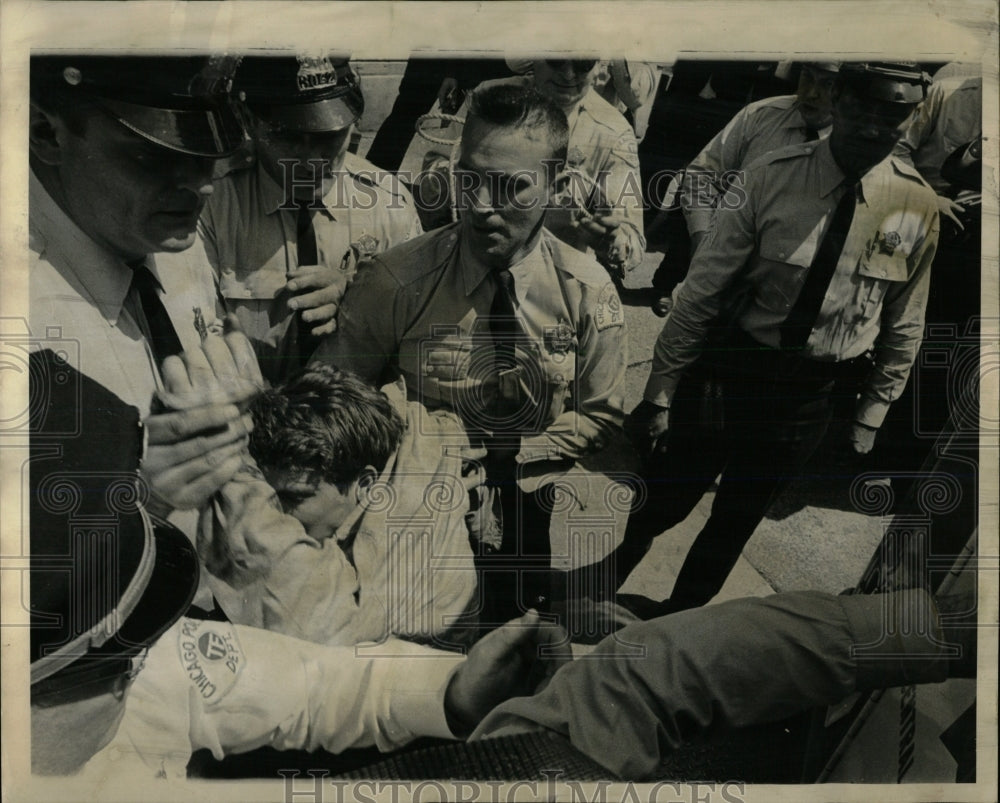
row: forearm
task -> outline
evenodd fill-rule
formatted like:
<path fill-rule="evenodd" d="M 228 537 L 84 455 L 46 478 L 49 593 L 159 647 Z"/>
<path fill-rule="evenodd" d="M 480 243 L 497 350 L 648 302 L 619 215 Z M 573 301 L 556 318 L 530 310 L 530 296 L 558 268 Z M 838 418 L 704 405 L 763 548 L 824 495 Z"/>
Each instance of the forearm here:
<path fill-rule="evenodd" d="M 887 596 L 841 597 L 815 592 L 794 592 L 761 599 L 738 600 L 629 626 L 601 644 L 592 656 L 603 653 L 601 660 L 578 661 L 561 670 L 541 694 L 507 702 L 490 715 L 473 737 L 499 735 L 535 723 L 566 735 L 574 746 L 624 778 L 643 778 L 653 772 L 664 756 L 683 742 L 719 726 L 741 727 L 778 719 L 812 706 L 832 703 L 855 691 L 905 683 L 943 681 L 947 666 L 933 637 L 937 630 L 933 605 L 922 591 Z M 901 612 L 932 625 L 927 633 L 896 628 L 894 637 L 880 641 L 888 615 Z M 862 659 L 854 649 L 865 644 L 873 645 Z M 630 654 L 636 644 L 646 650 L 641 658 Z"/>

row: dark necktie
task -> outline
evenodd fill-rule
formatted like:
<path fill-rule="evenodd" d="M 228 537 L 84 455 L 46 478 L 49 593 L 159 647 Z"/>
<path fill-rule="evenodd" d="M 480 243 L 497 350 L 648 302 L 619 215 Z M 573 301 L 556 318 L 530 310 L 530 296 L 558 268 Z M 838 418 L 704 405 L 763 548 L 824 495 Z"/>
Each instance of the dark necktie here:
<path fill-rule="evenodd" d="M 315 230 L 313 220 L 314 210 L 310 207 L 314 203 L 311 199 L 307 201 L 296 201 L 298 208 L 296 231 L 297 235 L 298 266 L 318 265 L 318 253 Z M 297 339 L 297 346 L 298 358 L 300 365 L 304 366 L 318 346 L 321 338 L 311 335 L 311 327 L 319 324 L 306 322 L 302 318 L 302 310 L 296 314 Z"/>
<path fill-rule="evenodd" d="M 156 362 L 159 366 L 167 356 L 179 354 L 183 349 L 176 331 L 159 296 L 157 281 L 143 262 L 129 264 L 133 272 L 132 288 L 137 296 L 149 330 L 149 342 Z"/>
<path fill-rule="evenodd" d="M 297 201 L 298 208 L 297 223 L 298 266 L 317 264 L 318 258 L 315 229 L 313 223 L 313 211 L 310 207 L 313 201 Z"/>
<path fill-rule="evenodd" d="M 856 207 L 858 184 L 849 184 L 835 210 L 830 224 L 818 248 L 799 295 L 788 316 L 781 326 L 781 347 L 788 349 L 800 349 L 804 347 L 815 324 L 844 246 Z"/>
<path fill-rule="evenodd" d="M 807 125 L 805 129 L 805 141 L 813 141 L 818 139 L 818 130 L 814 127 Z"/>
<path fill-rule="evenodd" d="M 520 326 L 516 316 L 514 304 L 514 278 L 507 269 L 496 273 L 496 289 L 490 312 L 490 328 L 493 337 L 497 370 L 506 370 L 515 367 L 515 345 Z"/>

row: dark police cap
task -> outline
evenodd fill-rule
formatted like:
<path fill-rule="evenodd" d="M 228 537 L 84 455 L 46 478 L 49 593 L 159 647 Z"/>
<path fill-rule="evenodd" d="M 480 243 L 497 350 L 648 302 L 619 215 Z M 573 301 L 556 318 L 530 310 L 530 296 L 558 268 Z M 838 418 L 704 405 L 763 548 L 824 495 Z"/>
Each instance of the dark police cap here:
<path fill-rule="evenodd" d="M 235 90 L 253 112 L 275 130 L 299 133 L 316 133 L 342 130 L 354 123 L 364 111 L 364 102 L 359 80 L 347 58 L 291 56 L 246 56 L 242 60 L 235 78 Z"/>
<path fill-rule="evenodd" d="M 916 63 L 904 62 L 846 62 L 841 65 L 839 72 L 840 79 L 856 92 L 872 99 L 890 103 L 911 104 L 919 103 L 925 98 L 931 79 Z"/>
<path fill-rule="evenodd" d="M 244 131 L 229 94 L 237 58 L 225 56 L 97 56 L 68 54 L 33 56 L 31 60 L 32 85 L 57 87 L 65 93 L 75 93 L 95 103 L 128 128 L 143 137 L 168 149 L 191 155 L 216 158 L 230 155 L 245 141 Z"/>
<path fill-rule="evenodd" d="M 193 547 L 183 533 L 164 523 L 154 523 L 141 508 L 145 495 L 137 474 L 143 442 L 138 411 L 96 382 L 76 371 L 51 349 L 30 355 L 30 467 L 30 642 L 32 703 L 44 705 L 89 696 L 105 688 L 99 681 L 113 680 L 131 667 L 131 658 L 153 642 L 186 610 L 197 587 L 199 566 Z"/>

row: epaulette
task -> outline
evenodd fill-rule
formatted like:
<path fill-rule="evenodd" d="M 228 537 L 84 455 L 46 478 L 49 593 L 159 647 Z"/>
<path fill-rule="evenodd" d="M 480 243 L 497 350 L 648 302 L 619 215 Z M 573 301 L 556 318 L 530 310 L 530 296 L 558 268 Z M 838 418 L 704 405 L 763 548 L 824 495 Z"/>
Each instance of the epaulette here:
<path fill-rule="evenodd" d="M 916 168 L 897 156 L 893 155 L 889 160 L 896 174 L 908 179 L 916 181 L 930 188 L 930 186 Z"/>
<path fill-rule="evenodd" d="M 405 187 L 400 179 L 394 173 L 379 168 L 358 155 L 349 152 L 344 155 L 343 169 L 356 181 L 370 187 L 378 189 L 398 198 L 404 198 L 408 197 Z"/>
<path fill-rule="evenodd" d="M 431 231 L 397 245 L 385 252 L 376 256 L 374 260 L 385 268 L 402 287 L 441 269 L 451 258 L 458 244 L 459 237 L 458 222 Z"/>
<path fill-rule="evenodd" d="M 806 142 L 793 144 L 781 147 L 768 152 L 762 155 L 750 163 L 747 168 L 753 167 L 810 156 L 815 150 L 819 141 L 810 141 Z"/>
<path fill-rule="evenodd" d="M 555 267 L 559 270 L 569 274 L 582 283 L 594 287 L 602 287 L 610 281 L 610 277 L 606 269 L 599 264 L 594 257 L 583 252 L 565 243 L 546 229 L 543 231 L 544 243 L 551 253 Z"/>

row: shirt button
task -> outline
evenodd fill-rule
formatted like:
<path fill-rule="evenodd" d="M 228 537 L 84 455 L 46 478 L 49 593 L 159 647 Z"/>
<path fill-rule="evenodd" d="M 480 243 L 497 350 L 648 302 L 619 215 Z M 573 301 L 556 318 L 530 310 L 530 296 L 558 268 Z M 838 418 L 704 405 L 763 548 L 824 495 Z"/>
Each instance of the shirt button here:
<path fill-rule="evenodd" d="M 779 258 L 783 259 L 786 257 L 786 253 L 782 251 L 778 253 Z"/>

